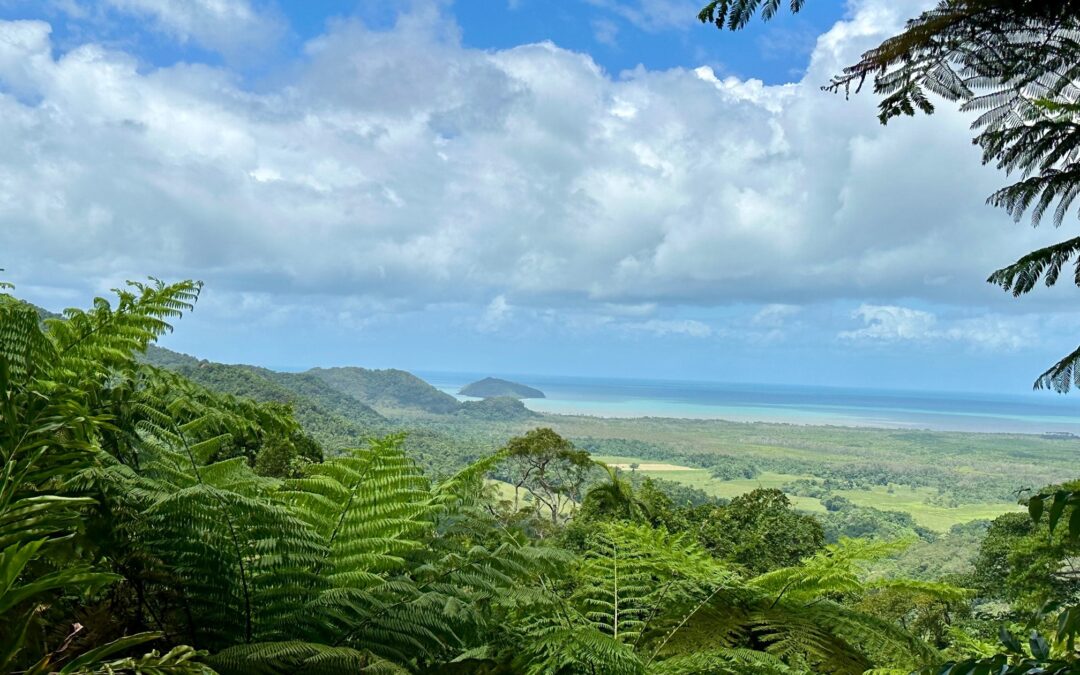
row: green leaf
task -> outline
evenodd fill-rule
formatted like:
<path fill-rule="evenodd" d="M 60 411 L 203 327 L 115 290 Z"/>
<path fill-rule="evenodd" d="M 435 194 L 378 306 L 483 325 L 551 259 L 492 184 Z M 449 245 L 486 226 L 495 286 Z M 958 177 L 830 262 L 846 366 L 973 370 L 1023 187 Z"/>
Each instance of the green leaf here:
<path fill-rule="evenodd" d="M 70 592 L 79 592 L 95 589 L 118 581 L 123 578 L 119 575 L 108 573 L 91 572 L 88 567 L 62 570 L 42 576 L 30 583 L 15 587 L 0 597 L 0 613 L 6 612 L 16 605 L 35 596 L 48 591 L 64 589 Z"/>
<path fill-rule="evenodd" d="M 1055 530 L 1060 518 L 1064 511 L 1065 507 L 1069 501 L 1070 493 L 1063 490 L 1058 490 L 1054 495 L 1052 504 L 1049 512 L 1048 523 L 1051 534 Z"/>
<path fill-rule="evenodd" d="M 1050 649 L 1049 644 L 1045 638 L 1040 635 L 1037 631 L 1032 631 L 1029 643 L 1032 654 L 1036 659 L 1043 660 L 1047 660 L 1050 655 Z"/>
<path fill-rule="evenodd" d="M 1066 608 L 1059 614 L 1057 622 L 1057 640 L 1065 642 L 1068 650 L 1072 651 L 1074 647 L 1075 639 L 1080 630 L 1080 606 L 1075 605 Z"/>
<path fill-rule="evenodd" d="M 21 619 L 16 619 L 14 623 L 7 626 L 7 635 L 0 635 L 0 672 L 8 672 L 9 665 L 24 646 L 26 632 L 35 614 L 32 610 L 26 613 Z"/>
<path fill-rule="evenodd" d="M 39 548 L 44 544 L 45 539 L 23 544 L 13 544 L 0 551 L 0 608 L 4 606 L 5 601 L 25 567 L 36 554 Z"/>
<path fill-rule="evenodd" d="M 93 666 L 108 657 L 136 646 L 161 638 L 163 634 L 156 632 L 146 632 L 123 637 L 88 651 L 75 658 L 59 671 L 60 675 L 68 675 Z"/>
<path fill-rule="evenodd" d="M 1006 626 L 1002 625 L 999 630 L 999 638 L 1001 642 L 1010 652 L 1022 654 L 1023 652 L 1023 648 L 1018 638 L 1008 630 Z"/>
<path fill-rule="evenodd" d="M 1036 522 L 1040 520 L 1044 507 L 1043 497 L 1040 495 L 1035 495 L 1030 498 L 1028 504 L 1028 509 L 1031 519 Z"/>

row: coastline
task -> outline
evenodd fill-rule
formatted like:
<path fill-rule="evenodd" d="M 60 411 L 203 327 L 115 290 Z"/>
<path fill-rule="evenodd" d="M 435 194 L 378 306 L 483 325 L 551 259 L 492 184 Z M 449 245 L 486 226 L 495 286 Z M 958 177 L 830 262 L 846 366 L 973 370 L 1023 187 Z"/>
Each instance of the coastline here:
<path fill-rule="evenodd" d="M 539 377 L 516 376 L 545 392 L 547 398 L 522 400 L 528 409 L 546 415 L 583 416 L 602 419 L 654 418 L 676 420 L 713 420 L 737 423 L 767 423 L 814 426 L 1042 436 L 1055 433 L 1080 435 L 1080 407 L 1058 398 L 1023 395 L 1005 395 L 848 389 L 843 388 L 664 381 Z M 458 395 L 459 381 L 469 374 L 423 374 L 435 387 L 462 400 L 478 400 Z"/>

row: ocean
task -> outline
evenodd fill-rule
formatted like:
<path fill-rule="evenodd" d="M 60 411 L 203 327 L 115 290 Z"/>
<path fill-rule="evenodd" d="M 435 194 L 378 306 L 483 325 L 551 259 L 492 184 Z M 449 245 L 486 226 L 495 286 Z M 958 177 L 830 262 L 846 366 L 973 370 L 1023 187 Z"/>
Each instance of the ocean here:
<path fill-rule="evenodd" d="M 661 417 L 826 425 L 857 426 L 1005 433 L 1080 433 L 1080 394 L 1071 396 L 1042 391 L 1011 395 L 785 385 L 734 384 L 730 383 L 513 374 L 493 375 L 543 390 L 548 398 L 524 400 L 526 406 L 538 412 L 606 417 Z M 466 384 L 489 374 L 429 372 L 417 374 L 438 388 L 467 401 L 456 392 Z"/>

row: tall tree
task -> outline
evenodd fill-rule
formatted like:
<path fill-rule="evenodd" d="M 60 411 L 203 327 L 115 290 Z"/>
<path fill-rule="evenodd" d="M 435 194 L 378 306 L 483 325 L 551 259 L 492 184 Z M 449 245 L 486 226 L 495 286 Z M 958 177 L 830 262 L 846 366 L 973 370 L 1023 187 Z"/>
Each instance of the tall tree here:
<path fill-rule="evenodd" d="M 504 450 L 506 459 L 504 464 L 515 489 L 515 511 L 519 505 L 519 491 L 524 488 L 535 502 L 546 511 L 552 523 L 556 523 L 567 504 L 571 506 L 581 501 L 581 490 L 590 471 L 596 466 L 588 452 L 575 448 L 573 444 L 549 428 L 538 428 L 510 440 Z"/>

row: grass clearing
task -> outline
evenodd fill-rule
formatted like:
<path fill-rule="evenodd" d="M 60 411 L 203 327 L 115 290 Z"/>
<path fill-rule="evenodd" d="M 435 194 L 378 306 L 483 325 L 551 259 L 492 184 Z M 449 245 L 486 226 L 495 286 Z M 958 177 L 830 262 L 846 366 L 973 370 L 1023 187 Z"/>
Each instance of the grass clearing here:
<path fill-rule="evenodd" d="M 992 519 L 1004 513 L 1021 510 L 1018 504 L 1006 502 L 966 504 L 955 507 L 940 506 L 926 503 L 927 498 L 937 494 L 933 488 L 894 485 L 891 492 L 887 486 L 877 486 L 871 489 L 833 490 L 834 494 L 844 497 L 861 506 L 909 513 L 920 525 L 942 533 L 954 525 L 980 519 Z M 675 481 L 701 490 L 709 495 L 729 499 L 758 488 L 772 488 L 781 489 L 784 485 L 800 479 L 813 479 L 810 475 L 763 472 L 753 478 L 722 481 L 714 478 L 708 470 L 682 467 L 639 458 L 620 456 L 597 456 L 598 460 L 615 465 L 640 464 L 638 471 L 643 475 Z M 795 508 L 808 512 L 823 513 L 825 509 L 820 500 L 815 498 L 788 495 Z M 662 469 L 646 468 L 661 463 Z"/>
<path fill-rule="evenodd" d="M 639 470 L 642 475 L 675 481 L 701 490 L 711 496 L 730 499 L 758 488 L 779 488 L 788 482 L 801 476 L 764 472 L 755 478 L 724 481 L 715 479 L 708 470 L 688 468 L 681 470 L 673 470 L 657 471 Z M 788 495 L 795 508 L 810 512 L 824 512 L 825 508 L 818 499 Z"/>
<path fill-rule="evenodd" d="M 891 492 L 887 486 L 876 486 L 871 489 L 845 490 L 836 490 L 836 494 L 846 497 L 858 505 L 910 513 L 920 525 L 939 531 L 946 531 L 953 525 L 980 519 L 992 519 L 1004 513 L 1023 510 L 1021 506 L 1014 502 L 999 502 L 968 504 L 951 507 L 926 503 L 927 498 L 937 494 L 935 489 L 922 487 L 898 486 L 894 485 Z"/>

